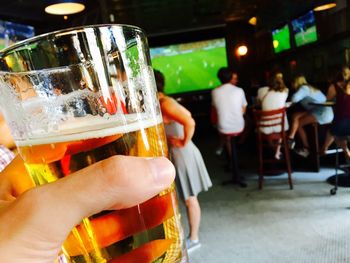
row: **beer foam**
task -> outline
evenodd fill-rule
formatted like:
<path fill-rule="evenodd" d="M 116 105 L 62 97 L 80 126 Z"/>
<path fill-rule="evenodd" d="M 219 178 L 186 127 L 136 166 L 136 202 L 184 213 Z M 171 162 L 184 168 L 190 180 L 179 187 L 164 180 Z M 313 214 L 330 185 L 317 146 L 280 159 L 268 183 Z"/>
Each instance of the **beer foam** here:
<path fill-rule="evenodd" d="M 160 124 L 163 120 L 161 114 L 153 118 L 148 117 L 143 113 L 135 113 L 137 114 L 116 115 L 106 118 L 99 116 L 91 116 L 91 115 L 79 118 L 73 118 L 67 121 L 58 128 L 57 132 L 53 133 L 46 133 L 43 131 L 39 131 L 33 132 L 32 136 L 26 140 L 16 140 L 17 146 L 26 146 L 46 144 L 65 142 L 98 138 L 119 134 L 122 134 L 144 129 Z"/>

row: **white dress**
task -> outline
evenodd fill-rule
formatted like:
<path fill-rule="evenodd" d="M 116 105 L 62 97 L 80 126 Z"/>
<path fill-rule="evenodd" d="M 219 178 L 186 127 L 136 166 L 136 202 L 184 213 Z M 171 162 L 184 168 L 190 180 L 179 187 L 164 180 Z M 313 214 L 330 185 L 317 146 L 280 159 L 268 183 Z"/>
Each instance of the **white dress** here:
<path fill-rule="evenodd" d="M 263 87 L 258 89 L 257 99 L 261 104 L 262 110 L 265 111 L 280 109 L 281 108 L 286 107 L 286 102 L 288 95 L 288 90 L 281 92 L 274 91 L 269 89 L 269 87 Z M 265 134 L 277 133 L 281 131 L 281 127 L 279 126 L 272 127 L 274 126 L 270 127 L 260 127 L 261 131 Z M 286 131 L 289 128 L 288 123 L 287 117 L 286 115 L 284 125 Z M 265 124 L 272 124 L 275 122 L 273 121 L 269 121 L 271 122 Z"/>
<path fill-rule="evenodd" d="M 176 179 L 177 187 L 184 200 L 186 200 L 191 196 L 197 196 L 200 192 L 208 190 L 212 185 L 211 181 L 201 154 L 199 150 L 191 140 L 184 146 L 180 148 L 176 147 L 169 147 L 170 152 L 174 165 L 176 168 L 177 175 Z M 167 136 L 183 137 L 183 126 L 175 122 L 172 122 L 165 125 L 166 132 Z"/>

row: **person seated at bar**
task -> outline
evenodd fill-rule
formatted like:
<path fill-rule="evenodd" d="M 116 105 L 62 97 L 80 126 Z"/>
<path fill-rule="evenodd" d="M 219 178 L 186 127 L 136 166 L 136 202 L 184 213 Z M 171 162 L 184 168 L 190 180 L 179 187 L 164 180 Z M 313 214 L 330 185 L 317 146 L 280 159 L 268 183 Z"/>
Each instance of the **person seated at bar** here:
<path fill-rule="evenodd" d="M 290 132 L 288 137 L 289 141 L 290 148 L 293 149 L 295 145 L 295 136 L 298 131 L 302 143 L 302 147 L 294 151 L 302 157 L 308 157 L 310 153 L 308 140 L 304 128 L 305 125 L 311 124 L 315 123 L 322 124 L 330 123 L 333 119 L 333 111 L 331 107 L 324 107 L 316 105 L 312 105 L 312 103 L 322 103 L 326 101 L 326 96 L 317 88 L 312 86 L 308 83 L 303 75 L 298 75 L 294 80 L 292 84 L 292 88 L 296 91 L 290 100 L 294 103 L 300 103 L 305 110 L 301 112 L 296 112 L 292 117 L 292 122 Z"/>
<path fill-rule="evenodd" d="M 271 87 L 263 87 L 258 90 L 257 99 L 260 106 L 263 111 L 267 111 L 274 110 L 283 108 L 286 106 L 286 102 L 288 95 L 289 91 L 284 82 L 282 78 L 276 74 L 273 78 L 271 82 Z M 275 127 L 260 127 L 262 133 L 267 134 L 276 133 L 280 132 L 280 125 Z M 279 143 L 276 148 L 275 155 L 275 159 L 281 159 L 281 146 Z M 285 130 L 288 130 L 288 122 L 286 117 L 285 120 Z M 269 124 L 271 123 L 266 123 Z"/>
<path fill-rule="evenodd" d="M 346 159 L 350 161 L 350 151 L 348 145 L 347 137 L 350 136 L 350 79 L 347 79 L 340 84 L 334 86 L 334 90 L 333 93 L 329 94 L 329 99 L 331 100 L 335 99 L 336 102 L 334 107 L 335 111 L 335 117 L 330 130 L 331 135 L 335 137 L 337 143 L 343 150 Z"/>
<path fill-rule="evenodd" d="M 224 68 L 220 68 L 218 72 L 218 77 L 222 84 L 222 85 L 216 88 L 212 92 L 212 105 L 217 113 L 218 120 L 217 127 L 220 134 L 224 139 L 229 159 L 231 161 L 231 165 L 234 166 L 232 161 L 231 142 L 231 137 L 236 136 L 243 132 L 245 125 L 244 115 L 246 111 L 247 101 L 243 89 L 236 86 L 237 73 L 226 67 Z M 233 183 L 236 183 L 244 187 L 246 186 L 242 178 L 235 178 Z"/>
<path fill-rule="evenodd" d="M 329 87 L 327 93 L 327 101 L 333 101 L 336 99 L 337 89 L 339 90 L 344 83 L 345 82 L 350 80 L 350 70 L 348 66 L 343 66 L 340 73 L 339 71 L 335 76 L 333 81 Z M 325 141 L 321 149 L 320 153 L 321 155 L 325 155 L 328 149 L 332 144 L 335 140 L 329 129 L 328 128 L 326 135 Z"/>

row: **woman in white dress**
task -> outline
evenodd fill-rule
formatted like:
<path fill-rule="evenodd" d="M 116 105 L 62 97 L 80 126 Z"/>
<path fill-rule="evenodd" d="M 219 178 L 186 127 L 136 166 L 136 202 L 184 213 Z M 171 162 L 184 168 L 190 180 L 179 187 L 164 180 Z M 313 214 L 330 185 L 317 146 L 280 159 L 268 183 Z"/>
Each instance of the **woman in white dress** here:
<path fill-rule="evenodd" d="M 286 107 L 286 102 L 288 95 L 289 90 L 284 83 L 283 79 L 276 75 L 273 79 L 270 87 L 263 87 L 258 90 L 257 99 L 259 104 L 260 104 L 263 111 L 267 111 L 280 109 Z M 265 134 L 278 133 L 281 129 L 278 125 L 270 127 L 261 127 L 261 132 Z M 275 156 L 276 160 L 281 158 L 281 145 L 278 145 L 276 149 Z M 285 120 L 285 125 L 284 123 L 285 130 L 288 130 L 288 122 L 286 117 Z"/>
<path fill-rule="evenodd" d="M 212 185 L 211 181 L 201 154 L 199 150 L 191 140 L 195 129 L 195 123 L 189 111 L 174 100 L 163 93 L 164 85 L 165 81 L 162 73 L 154 70 L 160 104 L 168 142 L 171 157 L 177 173 L 176 180 L 177 188 L 186 206 L 189 225 L 189 236 L 186 242 L 188 253 L 200 247 L 199 236 L 199 231 L 201 216 L 201 209 L 197 197 L 200 192 L 208 190 Z"/>

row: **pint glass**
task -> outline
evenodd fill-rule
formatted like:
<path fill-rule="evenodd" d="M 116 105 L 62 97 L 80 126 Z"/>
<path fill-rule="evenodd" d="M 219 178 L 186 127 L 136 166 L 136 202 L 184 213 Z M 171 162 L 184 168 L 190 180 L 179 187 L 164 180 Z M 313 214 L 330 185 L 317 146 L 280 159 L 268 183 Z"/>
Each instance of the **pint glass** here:
<path fill-rule="evenodd" d="M 2 51 L 0 55 L 0 104 L 27 170 L 34 185 L 40 185 L 57 180 L 94 163 L 114 155 L 125 155 L 145 157 L 167 156 L 168 152 L 149 54 L 146 37 L 140 28 L 122 25 L 103 25 L 76 28 L 45 34 L 16 44 Z M 153 198 L 133 208 L 116 211 L 104 211 L 84 220 L 71 231 L 63 245 L 59 258 L 61 262 L 187 262 L 174 185 Z"/>

